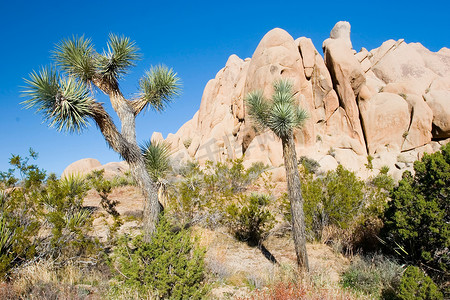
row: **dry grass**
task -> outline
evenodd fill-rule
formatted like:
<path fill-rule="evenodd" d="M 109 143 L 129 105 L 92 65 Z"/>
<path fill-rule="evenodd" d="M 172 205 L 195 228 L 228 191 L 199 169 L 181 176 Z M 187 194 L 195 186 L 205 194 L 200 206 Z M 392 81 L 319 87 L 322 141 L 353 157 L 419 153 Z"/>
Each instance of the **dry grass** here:
<path fill-rule="evenodd" d="M 100 299 L 99 295 L 104 293 L 108 284 L 108 280 L 109 272 L 95 268 L 91 268 L 69 261 L 63 265 L 59 265 L 51 260 L 39 260 L 27 264 L 17 269 L 12 275 L 11 283 L 6 285 L 7 288 L 0 289 L 0 299 Z M 8 291 L 9 294 L 14 293 L 14 297 L 8 298 L 4 291 Z"/>

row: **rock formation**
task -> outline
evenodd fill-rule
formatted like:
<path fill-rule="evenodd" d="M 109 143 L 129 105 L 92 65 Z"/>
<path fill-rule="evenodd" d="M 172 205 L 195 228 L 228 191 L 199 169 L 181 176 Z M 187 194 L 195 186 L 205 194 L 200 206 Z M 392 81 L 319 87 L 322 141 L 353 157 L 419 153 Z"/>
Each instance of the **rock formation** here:
<path fill-rule="evenodd" d="M 206 85 L 198 113 L 175 134 L 169 134 L 166 140 L 172 144 L 174 162 L 179 163 L 190 160 L 207 161 L 221 161 L 243 156 L 247 164 L 258 161 L 277 167 L 282 164 L 281 143 L 269 132 L 261 132 L 255 127 L 246 112 L 244 98 L 248 92 L 258 89 L 262 90 L 266 96 L 271 94 L 272 82 L 281 77 L 290 78 L 299 97 L 299 103 L 308 111 L 310 116 L 303 129 L 296 133 L 297 154 L 314 158 L 321 163 L 323 170 L 328 170 L 340 163 L 365 177 L 368 173 L 364 166 L 368 155 L 372 156 L 375 170 L 387 165 L 397 179 L 405 169 L 411 169 L 413 161 L 420 158 L 423 153 L 436 151 L 450 136 L 450 50 L 446 48 L 434 53 L 417 43 L 389 40 L 376 49 L 369 51 L 364 48 L 357 52 L 353 50 L 350 38 L 350 23 L 338 22 L 332 30 L 330 36 L 323 44 L 323 58 L 318 52 L 309 38 L 301 37 L 295 40 L 284 30 L 277 28 L 267 33 L 260 42 L 251 59 L 242 60 L 235 55 L 230 56 L 224 68 Z"/>
<path fill-rule="evenodd" d="M 369 51 L 363 47 L 358 53 L 352 47 L 349 22 L 338 22 L 331 31 L 330 37 L 323 42 L 323 57 L 317 50 L 309 38 L 303 37 L 295 39 L 282 29 L 277 28 L 270 31 L 263 37 L 251 58 L 243 59 L 231 54 L 226 64 L 205 87 L 198 112 L 174 134 L 169 134 L 165 141 L 170 143 L 173 151 L 172 160 L 176 166 L 190 160 L 198 160 L 201 164 L 208 160 L 219 161 L 243 157 L 246 164 L 259 161 L 277 168 L 283 163 L 281 143 L 271 132 L 258 130 L 247 115 L 244 99 L 248 92 L 259 89 L 267 96 L 271 95 L 273 81 L 282 77 L 291 79 L 298 96 L 299 104 L 309 112 L 309 119 L 295 135 L 297 155 L 313 158 L 320 163 L 322 171 L 334 169 L 339 163 L 365 177 L 371 174 L 365 166 L 369 154 L 373 157 L 374 172 L 386 165 L 397 180 L 405 169 L 412 169 L 412 162 L 420 158 L 424 152 L 435 152 L 450 139 L 450 49 L 445 48 L 433 53 L 418 43 L 407 43 L 402 40 L 387 40 L 380 47 Z M 161 133 L 154 133 L 152 139 L 163 140 Z"/>
<path fill-rule="evenodd" d="M 62 179 L 71 175 L 86 175 L 90 173 L 95 170 L 104 170 L 104 177 L 109 179 L 118 176 L 122 175 L 130 169 L 127 163 L 123 161 L 121 162 L 112 162 L 102 165 L 98 160 L 91 158 L 86 158 L 77 161 L 73 163 L 66 167 L 61 176 Z"/>
<path fill-rule="evenodd" d="M 363 48 L 358 52 L 352 49 L 349 22 L 338 22 L 332 30 L 329 38 L 323 42 L 323 58 L 310 40 L 304 36 L 294 40 L 286 31 L 278 28 L 272 30 L 264 36 L 251 58 L 243 60 L 235 55 L 230 56 L 225 66 L 205 87 L 199 110 L 192 119 L 182 126 L 176 134 L 169 134 L 166 140 L 171 143 L 174 153 L 171 158 L 177 164 L 190 160 L 207 161 L 221 161 L 243 156 L 247 165 L 257 160 L 278 168 L 282 163 L 281 143 L 269 132 L 261 132 L 256 128 L 247 114 L 244 102 L 245 94 L 259 88 L 266 96 L 271 94 L 272 82 L 281 77 L 290 78 L 299 97 L 299 102 L 309 113 L 309 118 L 302 130 L 296 133 L 297 153 L 318 160 L 322 170 L 332 169 L 339 163 L 363 176 L 369 176 L 365 166 L 368 154 L 372 156 L 375 170 L 387 165 L 397 179 L 405 169 L 411 169 L 413 161 L 420 158 L 423 153 L 435 151 L 450 138 L 450 49 L 444 48 L 435 53 L 428 50 L 420 44 L 389 40 L 371 51 Z"/>

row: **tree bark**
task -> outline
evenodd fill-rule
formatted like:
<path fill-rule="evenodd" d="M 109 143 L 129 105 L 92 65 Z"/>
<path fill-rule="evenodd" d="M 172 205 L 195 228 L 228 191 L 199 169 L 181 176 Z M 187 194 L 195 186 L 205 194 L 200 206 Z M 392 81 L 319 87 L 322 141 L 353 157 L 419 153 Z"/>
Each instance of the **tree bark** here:
<path fill-rule="evenodd" d="M 299 269 L 309 272 L 309 264 L 306 249 L 306 245 L 305 222 L 303 208 L 303 202 L 300 179 L 299 175 L 293 133 L 289 136 L 282 139 L 283 154 L 286 172 L 288 195 L 291 204 L 292 226 L 292 230 L 296 254 L 297 256 L 297 262 Z"/>
<path fill-rule="evenodd" d="M 156 229 L 156 225 L 158 221 L 159 215 L 162 210 L 162 206 L 158 200 L 157 188 L 151 179 L 146 169 L 143 157 L 136 141 L 135 122 L 134 110 L 129 103 L 123 96 L 119 90 L 109 88 L 107 91 L 114 109 L 120 118 L 122 127 L 120 134 L 102 105 L 97 103 L 93 110 L 94 112 L 94 119 L 111 148 L 121 155 L 125 161 L 129 164 L 131 173 L 133 177 L 142 191 L 145 199 L 143 217 L 143 221 L 144 241 L 149 242 L 153 233 Z"/>

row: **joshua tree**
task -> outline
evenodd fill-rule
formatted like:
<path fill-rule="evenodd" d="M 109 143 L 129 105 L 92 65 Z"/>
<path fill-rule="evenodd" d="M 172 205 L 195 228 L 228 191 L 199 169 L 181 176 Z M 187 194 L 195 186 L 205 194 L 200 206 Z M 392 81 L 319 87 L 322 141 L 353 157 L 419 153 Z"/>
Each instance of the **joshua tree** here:
<path fill-rule="evenodd" d="M 274 83 L 274 92 L 270 101 L 263 96 L 262 91 L 253 91 L 246 96 L 246 103 L 248 108 L 248 112 L 260 127 L 264 128 L 268 128 L 277 136 L 281 139 L 284 159 L 286 171 L 288 194 L 291 206 L 292 220 L 292 228 L 297 260 L 299 268 L 308 271 L 309 267 L 306 249 L 305 226 L 303 207 L 303 201 L 294 141 L 294 129 L 301 128 L 307 117 L 306 111 L 300 108 L 295 99 L 295 94 L 291 82 L 285 79 L 281 79 Z"/>
<path fill-rule="evenodd" d="M 138 114 L 150 107 L 157 111 L 162 111 L 180 91 L 180 83 L 176 73 L 164 66 L 152 67 L 141 79 L 139 83 L 139 93 L 135 99 L 126 99 L 120 90 L 119 81 L 135 63 L 141 57 L 135 43 L 126 37 L 110 34 L 107 49 L 100 53 L 96 52 L 90 40 L 83 37 L 75 37 L 62 41 L 57 44 L 52 56 L 56 66 L 44 67 L 38 72 L 33 71 L 26 80 L 27 88 L 24 93 L 28 99 L 23 102 L 26 108 L 33 108 L 42 114 L 44 119 L 52 127 L 56 127 L 59 131 L 80 132 L 87 127 L 88 123 L 92 120 L 100 130 L 109 146 L 121 156 L 129 164 L 132 175 L 142 190 L 145 198 L 144 213 L 144 233 L 147 241 L 154 230 L 162 207 L 157 198 L 157 189 L 146 170 L 143 156 L 136 141 L 135 119 Z M 103 105 L 95 99 L 95 88 L 108 95 L 112 106 L 121 121 L 121 131 L 116 127 Z"/>

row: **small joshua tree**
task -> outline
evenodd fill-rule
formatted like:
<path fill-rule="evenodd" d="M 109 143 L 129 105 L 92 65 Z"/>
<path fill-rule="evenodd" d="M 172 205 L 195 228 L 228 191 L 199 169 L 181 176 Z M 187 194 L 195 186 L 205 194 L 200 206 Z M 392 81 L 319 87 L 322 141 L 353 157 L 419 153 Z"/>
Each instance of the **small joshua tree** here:
<path fill-rule="evenodd" d="M 93 121 L 100 130 L 109 146 L 120 155 L 129 164 L 132 175 L 142 190 L 145 198 L 144 213 L 144 225 L 145 239 L 149 240 L 151 234 L 154 230 L 162 207 L 157 198 L 157 189 L 146 170 L 144 159 L 136 140 L 135 119 L 138 114 L 150 107 L 157 111 L 163 111 L 168 103 L 180 92 L 180 83 L 176 73 L 164 66 L 152 67 L 142 78 L 139 82 L 139 93 L 137 99 L 126 99 L 120 90 L 119 81 L 135 63 L 140 57 L 135 43 L 128 38 L 111 34 L 107 45 L 107 49 L 101 53 L 96 52 L 90 40 L 83 37 L 75 37 L 60 42 L 53 53 L 53 59 L 56 66 L 44 67 L 38 72 L 34 71 L 30 74 L 30 78 L 25 80 L 28 86 L 24 93 L 28 99 L 23 102 L 26 108 L 33 108 L 43 115 L 44 120 L 48 122 L 51 127 L 56 127 L 59 131 L 80 132 L 87 127 L 89 121 Z M 102 104 L 95 99 L 94 89 L 99 90 L 108 96 L 115 111 L 120 119 L 121 125 L 120 131 L 116 126 Z"/>
<path fill-rule="evenodd" d="M 286 171 L 288 195 L 291 206 L 293 236 L 297 257 L 297 261 L 299 268 L 309 271 L 309 267 L 306 249 L 305 224 L 303 208 L 303 200 L 301 192 L 301 185 L 298 170 L 294 139 L 294 130 L 302 127 L 307 117 L 306 111 L 300 108 L 296 101 L 291 82 L 285 79 L 274 82 L 274 92 L 270 100 L 264 97 L 262 91 L 255 91 L 248 94 L 246 100 L 249 115 L 263 128 L 268 128 L 280 138 L 282 143 L 284 160 Z"/>

